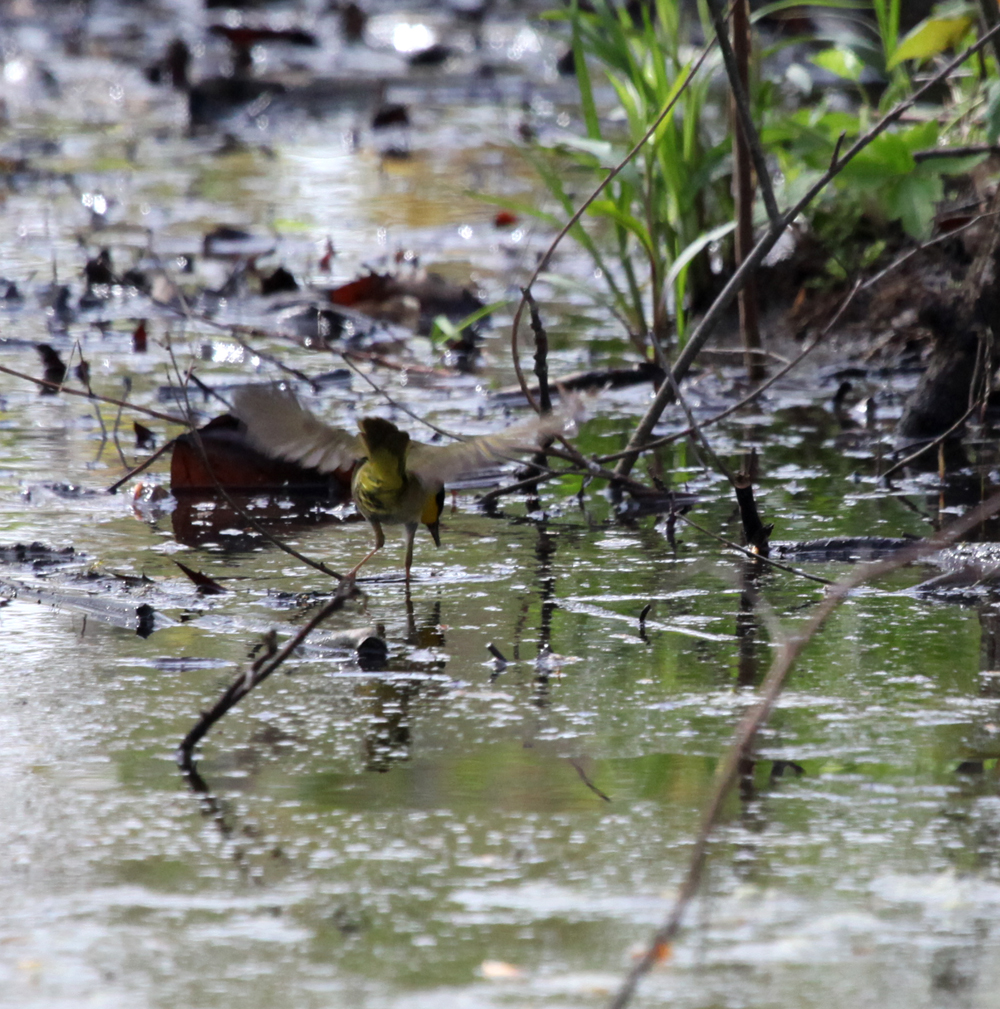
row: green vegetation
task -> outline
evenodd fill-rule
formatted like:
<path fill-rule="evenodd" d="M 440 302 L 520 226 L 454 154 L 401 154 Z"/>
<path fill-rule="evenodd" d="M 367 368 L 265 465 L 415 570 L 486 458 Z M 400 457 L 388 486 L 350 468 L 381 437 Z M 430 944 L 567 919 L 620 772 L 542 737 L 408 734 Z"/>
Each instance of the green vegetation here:
<path fill-rule="evenodd" d="M 516 207 L 561 228 L 613 169 L 635 153 L 568 232 L 589 255 L 603 287 L 586 289 L 618 318 L 634 347 L 646 357 L 658 345 L 684 344 L 691 312 L 718 286 L 709 262 L 731 261 L 728 236 L 733 227 L 729 90 L 721 85 L 721 59 L 715 46 L 706 55 L 687 40 L 714 37 L 704 0 L 699 0 L 699 24 L 693 24 L 679 0 L 659 0 L 633 13 L 597 0 L 584 11 L 577 3 L 548 15 L 550 21 L 568 25 L 580 97 L 583 132 L 547 146 L 536 144 L 526 152 L 555 204 L 545 208 Z M 823 5 L 842 18 L 844 30 L 835 37 L 783 38 L 770 49 L 755 49 L 749 99 L 781 207 L 793 204 L 827 169 L 836 153 L 849 147 L 943 60 L 973 41 L 978 25 L 975 4 L 947 4 L 904 35 L 900 30 L 901 0 L 831 0 Z M 917 241 L 929 238 L 949 177 L 964 174 L 987 155 L 967 147 L 995 142 L 1000 134 L 1000 87 L 994 50 L 984 50 L 954 74 L 933 104 L 915 106 L 904 120 L 883 133 L 848 164 L 810 209 L 807 226 L 828 254 L 827 273 L 817 283 L 836 282 L 879 261 L 892 235 Z M 794 42 L 803 56 L 778 74 L 770 56 Z M 843 86 L 818 91 L 811 77 L 818 69 L 839 78 Z M 615 106 L 599 113 L 596 95 L 608 83 L 614 90 Z M 755 19 L 779 15 L 792 5 L 783 0 L 756 12 Z M 961 145 L 966 150 L 942 157 L 943 149 Z"/>

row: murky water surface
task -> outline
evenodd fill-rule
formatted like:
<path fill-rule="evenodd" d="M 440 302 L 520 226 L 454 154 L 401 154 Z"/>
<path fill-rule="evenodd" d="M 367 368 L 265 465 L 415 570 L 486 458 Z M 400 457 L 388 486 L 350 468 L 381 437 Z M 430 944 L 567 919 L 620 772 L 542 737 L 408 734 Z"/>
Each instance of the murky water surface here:
<path fill-rule="evenodd" d="M 617 522 L 612 502 L 574 479 L 542 495 L 543 514 L 512 497 L 487 516 L 464 491 L 446 514 L 440 552 L 419 533 L 413 586 L 405 591 L 396 536 L 366 570 L 365 593 L 209 734 L 198 767 L 210 793 L 194 792 L 173 763 L 175 745 L 274 627 L 282 637 L 303 621 L 331 583 L 278 551 L 220 532 L 199 546 L 175 535 L 176 515 L 137 512 L 130 493 L 103 493 L 125 470 L 86 397 L 40 396 L 28 382 L 0 375 L 0 546 L 36 542 L 77 551 L 58 570 L 5 561 L 0 619 L 0 1006 L 59 1007 L 601 1006 L 665 912 L 682 874 L 719 755 L 769 662 L 777 635 L 793 631 L 821 596 L 821 586 L 779 571 L 758 577 L 748 597 L 742 560 L 681 521 L 673 548 L 655 517 Z M 806 652 L 757 747 L 757 762 L 715 840 L 707 883 L 670 962 L 644 983 L 639 1005 L 683 1007 L 992 1006 L 1000 980 L 995 925 L 1000 900 L 1000 808 L 993 765 L 1000 748 L 995 605 L 927 602 L 907 590 L 937 570 L 927 565 L 855 594 Z M 509 295 L 546 236 L 528 227 L 500 233 L 472 191 L 530 192 L 530 173 L 510 147 L 524 81 L 533 81 L 542 120 L 556 123 L 562 86 L 545 70 L 557 45 L 513 18 L 491 26 L 495 55 L 520 83 L 486 96 L 461 77 L 446 86 L 398 85 L 419 108 L 409 161 L 381 162 L 372 136 L 347 144 L 356 113 L 235 126 L 262 136 L 238 153 L 219 153 L 220 137 L 186 138 L 181 100 L 144 82 L 134 61 L 79 55 L 62 68 L 65 104 L 26 98 L 19 82 L 39 73 L 41 22 L 22 17 L 5 57 L 8 116 L 2 154 L 29 158 L 34 176 L 11 176 L 2 209 L 2 274 L 26 295 L 3 311 L 0 364 L 37 375 L 36 342 L 88 357 L 96 390 L 163 410 L 179 408 L 164 390 L 192 365 L 214 386 L 278 376 L 261 351 L 313 375 L 341 366 L 339 357 L 261 338 L 248 351 L 204 319 L 175 317 L 127 292 L 59 327 L 38 300 L 53 271 L 75 291 L 86 256 L 107 245 L 119 261 L 196 255 L 204 233 L 220 222 L 261 233 L 298 277 L 314 275 L 328 235 L 337 247 L 336 280 L 405 248 L 496 300 Z M 712 435 L 727 456 L 755 446 L 762 457 L 761 500 L 782 541 L 845 535 L 924 535 L 956 506 L 925 480 L 879 490 L 871 478 L 882 434 L 842 428 L 828 407 L 841 360 L 835 348 Z M 470 433 L 504 423 L 487 390 L 512 380 L 502 310 L 477 376 L 432 377 L 362 368 L 395 398 L 443 427 Z M 660 455 L 665 480 L 701 495 L 690 516 L 712 532 L 738 537 L 733 501 L 684 445 Z M 644 386 L 598 397 L 577 441 L 587 453 L 618 450 L 650 395 Z M 586 307 L 543 300 L 558 345 L 555 374 L 589 363 L 587 337 L 610 337 L 615 325 Z M 344 570 L 369 548 L 366 524 L 285 526 L 293 545 Z M 358 374 L 309 400 L 339 423 L 386 404 Z M 736 374 L 707 370 L 689 388 L 702 417 L 740 396 Z M 365 669 L 336 636 L 369 627 L 390 649 L 382 669 Z M 227 595 L 198 597 L 174 559 L 222 581 Z M 887 423 L 908 380 L 871 375 Z M 266 322 L 266 306 L 245 298 L 219 309 L 231 321 Z M 149 318 L 149 352 L 133 354 L 131 331 Z M 119 427 L 126 461 L 136 459 L 128 411 Z M 833 578 L 845 565 L 805 560 L 797 566 Z M 426 21 L 386 12 L 377 31 Z M 410 359 L 433 365 L 437 352 L 417 338 Z M 224 280 L 231 266 L 198 259 L 198 269 Z M 156 616 L 136 634 L 135 607 L 146 604 Z M 98 10 L 116 39 L 120 9 Z M 103 405 L 100 418 L 110 437 L 118 411 Z M 498 675 L 488 643 L 511 660 Z M 180 429 L 148 420 L 162 440 Z M 581 268 L 569 249 L 556 267 Z M 149 51 L 170 36 L 149 29 Z"/>

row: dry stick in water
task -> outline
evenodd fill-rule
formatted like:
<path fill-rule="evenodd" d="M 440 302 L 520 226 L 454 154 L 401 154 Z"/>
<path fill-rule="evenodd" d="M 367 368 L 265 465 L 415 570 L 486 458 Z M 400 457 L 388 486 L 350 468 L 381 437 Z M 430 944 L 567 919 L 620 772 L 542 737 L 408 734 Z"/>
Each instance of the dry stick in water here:
<path fill-rule="evenodd" d="M 715 787 L 702 814 L 701 825 L 680 891 L 664 924 L 656 931 L 645 953 L 630 970 L 617 994 L 609 1004 L 609 1009 L 626 1009 L 639 981 L 662 957 L 679 930 L 684 911 L 698 890 L 708 853 L 709 838 L 720 817 L 725 800 L 738 777 L 741 763 L 760 729 L 765 723 L 797 659 L 805 647 L 819 631 L 832 613 L 854 588 L 934 553 L 954 542 L 981 522 L 1000 511 L 1000 493 L 975 508 L 938 535 L 901 551 L 892 558 L 862 565 L 850 576 L 839 581 L 832 586 L 802 630 L 784 641 L 761 687 L 759 701 L 744 715 L 736 729 L 731 744 L 715 775 Z"/>
<path fill-rule="evenodd" d="M 793 575 L 825 585 L 831 585 L 835 583 L 830 580 L 810 573 L 775 560 L 762 554 L 755 552 L 750 548 L 734 542 L 708 529 L 691 519 L 688 515 L 678 513 L 677 517 L 691 527 L 729 548 L 739 552 L 749 559 L 761 562 L 771 567 L 784 571 Z"/>
<path fill-rule="evenodd" d="M 183 739 L 176 753 L 177 764 L 186 772 L 190 772 L 193 766 L 193 750 L 214 724 L 254 688 L 280 667 L 318 625 L 343 607 L 344 603 L 358 591 L 353 581 L 341 583 L 333 597 L 279 650 L 263 655 L 254 662 L 249 669 L 234 680 L 212 708 L 202 714 L 198 721 Z"/>
<path fill-rule="evenodd" d="M 535 374 L 539 384 L 539 404 L 542 414 L 550 413 L 552 409 L 548 372 L 547 356 L 548 352 L 548 338 L 536 302 L 529 290 L 525 289 L 521 292 L 528 304 L 530 312 L 530 322 L 535 341 L 536 348 L 534 357 L 535 365 Z"/>
<path fill-rule="evenodd" d="M 174 447 L 176 439 L 171 439 L 151 454 L 142 462 L 130 470 L 121 478 L 106 489 L 106 493 L 115 494 L 122 485 L 143 472 L 169 450 Z"/>
<path fill-rule="evenodd" d="M 119 407 L 119 414 L 126 407 L 143 415 L 186 427 L 188 423 L 185 419 L 151 409 L 134 403 L 70 388 L 28 375 L 0 365 L 0 372 L 29 381 L 41 387 L 53 389 L 65 394 L 83 397 Z M 142 472 L 173 446 L 174 442 L 170 440 L 153 453 L 143 462 L 131 470 L 118 481 L 107 488 L 107 493 L 114 494 L 125 482 Z"/>
<path fill-rule="evenodd" d="M 186 419 L 178 417 L 115 398 L 95 395 L 83 390 L 78 390 L 56 383 L 14 370 L 8 367 L 0 365 L 0 372 L 28 381 L 40 387 L 65 394 L 86 398 L 95 401 L 128 408 L 144 415 L 182 426 L 186 426 Z"/>
<path fill-rule="evenodd" d="M 528 289 L 521 292 L 528 304 L 530 312 L 530 323 L 535 342 L 534 369 L 539 388 L 539 406 L 542 415 L 551 413 L 552 406 L 548 374 L 548 338 L 536 302 Z M 528 483 L 527 490 L 531 497 L 527 507 L 529 512 L 538 511 L 540 506 L 536 496 L 539 482 L 548 461 L 546 449 L 550 447 L 554 439 L 547 438 L 540 449 L 533 454 L 531 461 L 524 474 L 529 481 L 534 476 L 536 481 Z"/>
<path fill-rule="evenodd" d="M 767 390 L 796 367 L 819 345 L 838 323 L 859 291 L 868 288 L 904 262 L 919 249 L 906 254 L 869 281 L 856 283 L 842 301 L 834 315 L 822 330 L 793 358 L 778 371 L 736 403 L 705 420 L 700 426 L 704 428 L 715 424 L 737 412 L 756 400 Z M 550 454 L 576 461 L 579 467 L 556 471 L 538 481 L 569 475 L 585 475 L 620 483 L 627 490 L 634 489 L 640 492 L 649 488 L 639 482 L 602 468 L 601 464 L 618 460 L 629 454 L 628 450 L 587 458 L 574 449 L 574 453 L 550 451 Z M 531 485 L 533 481 L 524 480 L 495 489 L 480 497 L 480 504 L 487 504 L 499 497 L 520 491 Z M 696 427 L 689 425 L 685 430 L 650 441 L 644 450 L 660 447 L 696 433 Z M 943 236 L 924 243 L 923 249 L 942 240 Z M 971 227 L 974 222 L 969 222 L 965 227 Z"/>
<path fill-rule="evenodd" d="M 961 428 L 975 411 L 984 404 L 980 398 L 971 405 L 959 419 L 950 427 L 932 440 L 922 444 L 919 448 L 907 456 L 899 460 L 878 476 L 881 480 L 886 480 L 898 471 L 906 467 L 919 458 L 924 456 L 930 451 L 942 443 Z"/>
<path fill-rule="evenodd" d="M 673 368 L 674 379 L 679 384 L 725 312 L 747 279 L 777 242 L 785 230 L 796 218 L 852 159 L 905 113 L 926 93 L 947 78 L 955 69 L 990 42 L 1000 31 L 999 23 L 888 113 L 844 153 L 840 153 L 838 144 L 829 168 L 791 209 L 784 214 L 777 226 L 771 226 L 760 239 L 714 301 L 687 341 Z M 646 449 L 649 437 L 663 410 L 673 398 L 673 386 L 665 381 L 633 433 L 624 455 L 616 468 L 616 473 L 623 476 L 628 474 L 641 452 Z"/>

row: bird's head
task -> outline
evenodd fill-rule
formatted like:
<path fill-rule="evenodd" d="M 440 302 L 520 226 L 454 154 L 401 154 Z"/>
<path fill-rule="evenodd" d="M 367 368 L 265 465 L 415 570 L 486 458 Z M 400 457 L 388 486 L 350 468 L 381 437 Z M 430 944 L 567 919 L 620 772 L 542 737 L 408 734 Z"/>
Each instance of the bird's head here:
<path fill-rule="evenodd" d="M 379 470 L 395 472 L 400 476 L 404 476 L 406 454 L 410 439 L 408 433 L 402 431 L 389 421 L 376 417 L 367 417 L 359 420 L 359 427 L 369 463 Z"/>

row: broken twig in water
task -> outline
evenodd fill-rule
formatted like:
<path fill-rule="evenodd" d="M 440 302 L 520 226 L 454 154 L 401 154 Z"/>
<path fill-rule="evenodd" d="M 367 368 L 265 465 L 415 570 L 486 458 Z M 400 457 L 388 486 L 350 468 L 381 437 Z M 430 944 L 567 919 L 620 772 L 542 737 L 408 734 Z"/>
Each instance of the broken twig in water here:
<path fill-rule="evenodd" d="M 631 1000 L 639 981 L 662 957 L 662 951 L 669 946 L 679 931 L 684 912 L 698 890 L 708 855 L 709 839 L 720 817 L 725 800 L 739 776 L 741 766 L 760 728 L 765 724 L 796 661 L 806 646 L 821 629 L 828 618 L 852 590 L 865 583 L 939 551 L 1000 510 L 1000 494 L 996 494 L 937 535 L 901 551 L 891 558 L 866 564 L 832 586 L 800 633 L 785 638 L 761 687 L 758 701 L 742 718 L 734 733 L 731 743 L 716 771 L 714 787 L 702 814 L 701 825 L 680 890 L 664 923 L 654 934 L 645 953 L 630 970 L 619 990 L 609 1004 L 609 1009 L 624 1009 Z"/>
<path fill-rule="evenodd" d="M 184 738 L 176 752 L 176 759 L 182 770 L 189 773 L 193 765 L 193 750 L 213 726 L 218 721 L 253 689 L 278 669 L 305 640 L 316 627 L 334 613 L 341 609 L 346 601 L 358 592 L 352 580 L 342 582 L 333 597 L 279 650 L 275 649 L 272 640 L 266 653 L 255 660 L 249 669 L 234 680 L 212 708 L 202 714 L 198 721 Z"/>
<path fill-rule="evenodd" d="M 575 758 L 568 758 L 569 762 L 573 767 L 584 784 L 590 790 L 605 802 L 611 803 L 612 799 L 592 782 L 582 766 L 579 760 Z"/>

